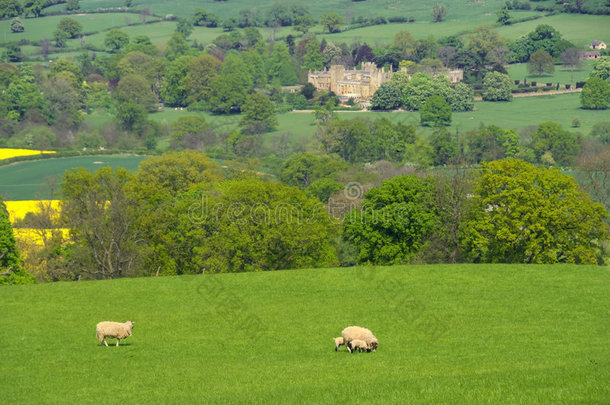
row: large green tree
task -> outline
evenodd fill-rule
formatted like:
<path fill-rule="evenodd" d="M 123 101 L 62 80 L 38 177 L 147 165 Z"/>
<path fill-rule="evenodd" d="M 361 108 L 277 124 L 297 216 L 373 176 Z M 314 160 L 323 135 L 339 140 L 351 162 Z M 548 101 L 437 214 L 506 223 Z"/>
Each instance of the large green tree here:
<path fill-rule="evenodd" d="M 106 35 L 104 39 L 104 44 L 106 48 L 111 52 L 116 52 L 123 48 L 129 44 L 129 36 L 121 30 L 117 29 L 111 29 Z"/>
<path fill-rule="evenodd" d="M 512 97 L 511 88 L 512 84 L 509 75 L 494 71 L 491 71 L 485 75 L 483 82 L 483 100 L 488 101 L 512 101 Z"/>
<path fill-rule="evenodd" d="M 426 237 L 431 234 L 438 224 L 438 216 L 434 202 L 434 186 L 431 179 L 422 179 L 413 175 L 408 175 L 384 181 L 382 186 L 372 189 L 365 194 L 361 209 L 354 209 L 347 214 L 344 224 L 344 238 L 358 248 L 357 260 L 359 263 L 382 264 L 392 265 L 408 263 L 424 246 Z"/>
<path fill-rule="evenodd" d="M 2 0 L 0 3 L 0 18 L 5 19 L 19 16 L 23 12 L 23 8 L 21 4 L 18 0 Z"/>
<path fill-rule="evenodd" d="M 528 62 L 527 67 L 528 73 L 539 76 L 543 74 L 552 74 L 554 71 L 554 63 L 552 58 L 550 54 L 543 50 L 539 49 L 531 54 Z"/>
<path fill-rule="evenodd" d="M 449 126 L 451 123 L 451 118 L 452 114 L 450 106 L 444 98 L 438 95 L 433 95 L 426 100 L 420 110 L 420 121 L 422 126 Z"/>
<path fill-rule="evenodd" d="M 581 103 L 584 109 L 589 109 L 602 110 L 607 109 L 610 105 L 610 85 L 608 81 L 598 77 L 591 77 L 586 83 L 581 92 Z"/>
<path fill-rule="evenodd" d="M 539 162 L 549 164 L 556 163 L 563 166 L 571 165 L 579 149 L 578 141 L 575 135 L 564 129 L 558 124 L 551 122 L 542 122 L 538 127 L 536 131 L 532 134 L 531 146 Z"/>
<path fill-rule="evenodd" d="M 64 198 L 61 203 L 62 220 L 70 227 L 71 239 L 81 250 L 84 275 L 93 279 L 103 279 L 137 275 L 139 270 L 138 244 L 140 239 L 140 230 L 134 226 L 139 204 L 127 191 L 127 185 L 133 175 L 125 169 L 119 168 L 114 170 L 107 166 L 92 173 L 82 168 L 76 168 L 66 172 L 61 187 Z"/>
<path fill-rule="evenodd" d="M 600 262 L 602 254 L 602 245 L 609 235 L 605 221 L 607 214 L 602 204 L 593 202 L 589 196 L 581 190 L 572 177 L 562 174 L 559 170 L 539 168 L 516 159 L 506 159 L 483 164 L 481 175 L 477 182 L 473 198 L 476 208 L 464 231 L 462 240 L 465 251 L 471 259 L 478 262 L 523 263 L 579 263 L 596 264 Z"/>
<path fill-rule="evenodd" d="M 0 196 L 0 285 L 13 284 L 30 284 L 34 282 L 34 277 L 24 270 L 22 266 L 22 260 L 16 245 L 16 240 L 13 231 L 8 212 L 5 204 Z"/>
<path fill-rule="evenodd" d="M 211 92 L 209 100 L 210 110 L 215 113 L 222 113 L 226 114 L 239 112 L 241 106 L 245 101 L 248 89 L 245 87 L 243 77 L 236 74 L 222 74 L 211 80 L 210 84 Z"/>
<path fill-rule="evenodd" d="M 221 66 L 221 62 L 213 56 L 208 54 L 204 54 L 191 60 L 188 69 L 186 80 L 186 87 L 188 91 L 188 102 L 190 104 L 209 99 L 211 92 L 211 81 L 217 76 Z"/>
<path fill-rule="evenodd" d="M 65 46 L 65 40 L 75 38 L 83 32 L 83 25 L 78 21 L 72 18 L 68 17 L 63 17 L 59 22 L 55 31 L 54 32 L 54 36 L 57 46 L 61 47 Z"/>
<path fill-rule="evenodd" d="M 300 188 L 306 188 L 316 181 L 323 178 L 335 178 L 338 172 L 346 168 L 347 164 L 329 156 L 319 155 L 311 153 L 302 153 L 293 156 L 286 160 L 281 168 L 280 175 L 280 179 L 285 183 L 292 186 L 297 186 Z"/>
<path fill-rule="evenodd" d="M 343 22 L 342 17 L 336 13 L 332 12 L 331 13 L 327 13 L 321 16 L 320 21 L 319 20 L 320 25 L 325 26 L 329 34 L 338 31 L 340 26 Z"/>
<path fill-rule="evenodd" d="M 273 129 L 278 126 L 278 120 L 275 113 L 275 106 L 267 96 L 259 93 L 254 93 L 247 96 L 241 110 L 242 114 L 242 118 L 240 122 L 240 126 L 243 126 L 245 131 L 252 134 L 257 133 L 263 133 Z"/>
<path fill-rule="evenodd" d="M 178 220 L 171 232 L 175 235 L 172 253 L 177 268 L 186 273 L 208 272 L 212 273 L 239 272 L 330 266 L 337 264 L 336 254 L 331 243 L 336 230 L 323 206 L 317 199 L 307 197 L 303 191 L 276 182 L 270 183 L 254 178 L 246 178 L 202 186 L 178 197 L 174 217 Z"/>
<path fill-rule="evenodd" d="M 392 110 L 400 108 L 402 105 L 402 92 L 400 86 L 396 82 L 391 81 L 383 83 L 377 90 L 371 99 L 371 108 L 374 110 Z"/>

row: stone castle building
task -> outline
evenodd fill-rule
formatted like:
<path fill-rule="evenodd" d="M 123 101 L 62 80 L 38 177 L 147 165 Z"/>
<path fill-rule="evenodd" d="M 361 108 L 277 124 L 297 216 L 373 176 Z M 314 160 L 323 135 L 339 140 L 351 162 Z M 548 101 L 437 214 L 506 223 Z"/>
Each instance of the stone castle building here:
<path fill-rule="evenodd" d="M 392 70 L 386 71 L 385 68 L 380 69 L 372 62 L 363 62 L 361 70 L 346 70 L 344 65 L 333 65 L 328 69 L 308 73 L 308 82 L 314 85 L 317 89 L 322 90 L 331 91 L 338 95 L 341 99 L 347 99 L 352 98 L 356 101 L 365 101 L 369 100 L 380 86 L 384 83 L 390 80 L 394 73 Z M 441 73 L 448 77 L 452 83 L 460 82 L 463 78 L 463 70 L 455 70 Z"/>

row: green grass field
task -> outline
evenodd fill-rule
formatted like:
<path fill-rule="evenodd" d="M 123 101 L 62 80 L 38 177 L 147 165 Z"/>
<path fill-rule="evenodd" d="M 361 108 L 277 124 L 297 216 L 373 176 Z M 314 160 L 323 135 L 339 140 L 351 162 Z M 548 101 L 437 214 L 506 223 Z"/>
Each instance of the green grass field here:
<path fill-rule="evenodd" d="M 41 403 L 263 403 L 267 404 L 338 403 L 465 403 L 606 403 L 610 395 L 610 274 L 607 268 L 586 266 L 446 265 L 282 271 L 231 275 L 169 277 L 5 287 L 0 288 L 0 345 L 3 349 L 0 373 L 3 377 L 3 404 Z M 350 354 L 343 348 L 335 353 L 333 340 L 348 325 L 364 325 L 374 332 L 380 343 L 378 352 Z M 101 320 L 136 321 L 133 335 L 116 347 L 102 347 L 95 338 L 95 324 Z"/>
<path fill-rule="evenodd" d="M 535 81 L 539 83 L 545 83 L 550 82 L 554 84 L 558 83 L 563 84 L 574 84 L 579 81 L 586 81 L 587 78 L 593 67 L 593 61 L 583 61 L 582 66 L 579 68 L 572 70 L 563 68 L 561 65 L 555 65 L 555 71 L 551 74 L 545 74 L 541 76 L 535 76 L 528 73 L 527 68 L 527 63 L 521 63 L 508 65 L 506 69 L 513 80 L 517 79 L 522 81 L 525 77 L 528 82 Z"/>
<path fill-rule="evenodd" d="M 316 19 L 326 12 L 332 11 L 344 16 L 388 16 L 399 15 L 413 16 L 420 20 L 432 20 L 431 11 L 434 4 L 426 0 L 372 0 L 357 2 L 349 0 L 312 0 L 308 1 L 296 0 L 288 4 L 304 5 Z M 175 2 L 168 0 L 154 0 L 148 1 L 134 0 L 132 8 L 140 10 L 147 7 L 155 14 L 162 15 L 171 14 L 182 17 L 191 16 L 196 8 L 202 8 L 217 15 L 223 19 L 237 16 L 239 10 L 257 8 L 264 16 L 274 5 L 282 2 L 275 0 L 260 0 L 254 3 L 250 0 L 233 0 L 225 2 L 186 0 L 180 1 L 180 7 L 176 7 Z M 475 3 L 469 0 L 456 0 L 446 4 L 448 9 L 447 18 L 460 18 L 489 13 L 494 13 L 503 6 L 504 0 L 490 0 Z M 98 8 L 124 7 L 124 0 L 80 0 L 81 10 L 94 10 Z"/>
<path fill-rule="evenodd" d="M 334 34 L 323 33 L 321 27 L 316 28 L 316 32 L 329 41 L 350 43 L 356 40 L 370 44 L 380 43 L 385 44 L 392 41 L 396 33 L 403 30 L 409 31 L 415 38 L 422 39 L 426 38 L 430 35 L 437 39 L 452 35 L 461 35 L 469 32 L 473 32 L 475 27 L 482 25 L 495 25 L 497 17 L 494 13 L 485 13 L 474 18 L 462 17 L 464 18 L 452 18 L 449 16 L 447 20 L 440 23 L 435 23 L 428 19 L 411 23 L 378 25 L 349 30 Z M 542 13 L 530 11 L 532 12 L 514 12 L 515 18 L 524 18 L 539 15 Z"/>
<path fill-rule="evenodd" d="M 557 122 L 568 130 L 588 135 L 593 125 L 598 122 L 608 121 L 607 113 L 603 111 L 585 110 L 580 108 L 580 93 L 559 95 L 516 98 L 511 102 L 489 102 L 479 101 L 475 102 L 475 111 L 453 114 L 451 132 L 458 130 L 462 132 L 478 128 L 482 125 L 497 125 L 504 128 L 521 129 L 547 121 Z M 264 144 L 271 148 L 280 134 L 288 134 L 291 144 L 305 146 L 311 142 L 316 128 L 312 112 L 290 112 L 277 115 L 279 124 L 276 130 L 263 135 Z M 194 115 L 203 116 L 216 132 L 228 132 L 239 129 L 238 125 L 241 115 L 213 115 L 206 112 L 195 112 L 166 108 L 164 111 L 150 114 L 149 118 L 169 126 L 180 117 Z M 415 126 L 419 135 L 428 136 L 433 130 L 427 127 L 420 127 L 420 117 L 418 112 L 338 112 L 338 116 L 344 119 L 362 118 L 375 119 L 383 116 L 394 122 L 401 122 Z M 85 121 L 95 128 L 99 128 L 111 118 L 102 112 L 89 114 Z M 573 118 L 578 118 L 581 124 L 580 128 L 571 128 Z M 583 75 L 591 67 L 584 67 L 582 71 L 575 71 L 575 75 Z M 556 72 L 553 77 L 565 78 L 566 72 Z M 543 77 L 537 81 L 545 82 L 547 77 Z M 524 65 L 519 67 L 525 71 Z"/>
<path fill-rule="evenodd" d="M 12 42 L 24 39 L 32 41 L 38 41 L 47 38 L 51 39 L 59 21 L 66 16 L 50 16 L 33 19 L 22 19 L 26 30 L 22 33 L 10 33 L 10 19 L 0 20 L 0 33 L 2 33 L 1 42 Z M 68 16 L 83 24 L 83 32 L 88 33 L 98 31 L 108 30 L 113 27 L 121 27 L 130 24 L 135 24 L 140 22 L 139 18 L 137 14 L 120 13 L 110 13 L 106 14 L 93 14 L 81 15 L 77 14 Z M 149 20 L 154 20 L 154 17 L 149 17 Z"/>
<path fill-rule="evenodd" d="M 45 159 L 15 163 L 0 167 L 0 194 L 4 200 L 31 200 L 39 197 L 48 198 L 48 185 L 47 178 L 55 178 L 59 181 L 66 171 L 74 167 L 83 167 L 90 171 L 94 171 L 104 166 L 121 167 L 130 170 L 135 171 L 142 160 L 146 158 L 145 156 L 129 155 L 101 155 L 99 156 L 91 156 Z"/>
<path fill-rule="evenodd" d="M 607 43 L 610 42 L 610 30 L 608 29 L 610 22 L 610 17 L 601 15 L 558 14 L 527 22 L 501 27 L 497 29 L 500 36 L 511 39 L 516 39 L 532 31 L 540 24 L 547 24 L 553 27 L 560 32 L 563 38 L 572 42 L 575 46 L 585 48 L 594 40 L 601 40 Z"/>

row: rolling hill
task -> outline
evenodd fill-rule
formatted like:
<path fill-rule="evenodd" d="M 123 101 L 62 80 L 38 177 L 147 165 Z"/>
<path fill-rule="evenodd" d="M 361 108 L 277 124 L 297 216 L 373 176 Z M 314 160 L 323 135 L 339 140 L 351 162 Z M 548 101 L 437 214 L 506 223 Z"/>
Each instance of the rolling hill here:
<path fill-rule="evenodd" d="M 482 403 L 604 403 L 610 398 L 610 297 L 610 273 L 607 268 L 580 266 L 464 265 L 297 270 L 259 273 L 148 278 L 4 287 L 0 289 L 0 346 L 3 350 L 0 370 L 3 380 L 2 403 L 23 403 L 24 397 L 33 403 L 147 403 Z M 369 327 L 381 341 L 378 352 L 350 354 L 343 349 L 335 353 L 333 339 L 346 326 L 355 324 Z M 96 323 L 103 320 L 135 320 L 134 334 L 118 347 L 101 347 L 93 334 Z"/>

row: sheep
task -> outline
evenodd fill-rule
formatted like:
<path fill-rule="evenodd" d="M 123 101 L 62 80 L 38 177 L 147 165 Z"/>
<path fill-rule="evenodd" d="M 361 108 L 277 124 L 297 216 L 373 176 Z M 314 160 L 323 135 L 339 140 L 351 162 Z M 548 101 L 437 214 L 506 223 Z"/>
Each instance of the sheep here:
<path fill-rule="evenodd" d="M 106 338 L 117 338 L 116 344 L 117 348 L 119 345 L 120 339 L 124 339 L 133 334 L 131 332 L 135 322 L 131 321 L 127 321 L 123 323 L 107 321 L 97 323 L 96 328 L 96 335 L 97 339 L 108 347 L 108 343 L 106 342 Z"/>
<path fill-rule="evenodd" d="M 333 338 L 333 339 L 335 343 L 335 351 L 338 351 L 338 348 L 343 345 L 345 345 L 345 343 L 343 337 L 335 337 L 337 338 Z"/>
<path fill-rule="evenodd" d="M 357 326 L 349 326 L 342 331 L 342 336 L 344 339 L 346 345 L 353 340 L 363 340 L 374 352 L 378 346 L 378 340 L 372 333 L 369 329 Z M 349 351 L 351 352 L 350 346 L 347 346 Z"/>
<path fill-rule="evenodd" d="M 349 344 L 351 347 L 351 352 L 353 353 L 357 351 L 358 350 L 361 352 L 365 351 L 370 352 L 370 348 L 368 344 L 364 341 L 359 339 L 353 339 Z"/>

